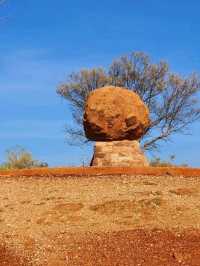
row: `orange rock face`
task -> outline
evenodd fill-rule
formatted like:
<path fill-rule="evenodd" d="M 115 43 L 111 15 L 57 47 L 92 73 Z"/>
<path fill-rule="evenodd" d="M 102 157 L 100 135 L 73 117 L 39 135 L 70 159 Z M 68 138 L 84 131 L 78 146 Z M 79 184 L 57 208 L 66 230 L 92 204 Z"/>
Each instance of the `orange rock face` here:
<path fill-rule="evenodd" d="M 91 140 L 97 141 L 128 140 L 136 140 L 140 139 L 142 135 L 144 135 L 150 124 L 148 108 L 146 106 L 137 94 L 131 91 L 124 88 L 110 86 L 94 90 L 89 96 L 86 103 L 84 117 L 83 121 L 86 137 Z"/>

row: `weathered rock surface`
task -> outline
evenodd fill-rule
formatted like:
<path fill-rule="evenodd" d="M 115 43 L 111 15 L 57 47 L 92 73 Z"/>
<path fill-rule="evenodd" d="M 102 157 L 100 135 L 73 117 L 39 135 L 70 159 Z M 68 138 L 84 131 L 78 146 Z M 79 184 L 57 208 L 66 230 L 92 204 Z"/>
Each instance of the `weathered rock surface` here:
<path fill-rule="evenodd" d="M 149 116 L 149 112 L 146 106 L 137 94 L 131 91 L 124 88 L 110 86 L 97 89 L 90 94 L 86 103 L 84 117 L 83 121 L 86 137 L 91 140 L 99 141 L 126 140 L 124 139 L 133 140 L 137 140 L 143 135 L 144 135 L 150 123 Z"/>
<path fill-rule="evenodd" d="M 96 142 L 94 150 L 94 155 L 91 164 L 91 166 L 103 167 L 112 166 L 122 167 L 149 166 L 149 164 L 144 154 L 140 148 L 139 142 L 137 141 L 124 140 L 122 141 L 98 142 Z"/>

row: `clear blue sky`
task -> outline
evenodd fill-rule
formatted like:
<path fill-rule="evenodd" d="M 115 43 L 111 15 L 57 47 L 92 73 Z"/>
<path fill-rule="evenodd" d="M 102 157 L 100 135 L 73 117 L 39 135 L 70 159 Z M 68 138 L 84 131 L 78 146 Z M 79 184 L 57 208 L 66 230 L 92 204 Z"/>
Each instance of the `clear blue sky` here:
<path fill-rule="evenodd" d="M 169 0 L 165 1 L 155 0 L 143 0 L 139 1 L 129 0 L 103 0 L 99 1 L 89 0 L 58 1 L 48 0 L 22 0 L 18 1 L 8 0 L 6 4 L 0 8 L 0 132 L 0 162 L 4 161 L 4 150 L 18 144 L 33 152 L 34 157 L 49 162 L 50 166 L 59 165 L 79 165 L 84 160 L 88 160 L 91 155 L 91 148 L 83 147 L 79 148 L 67 146 L 64 135 L 64 128 L 66 123 L 71 123 L 70 113 L 66 102 L 61 100 L 56 94 L 56 87 L 67 78 L 68 73 L 84 68 L 89 68 L 95 66 L 107 66 L 114 58 L 132 51 L 143 51 L 149 54 L 155 62 L 164 58 L 170 65 L 172 70 L 181 74 L 186 75 L 193 71 L 200 72 L 200 18 L 199 14 L 200 6 L 200 0 Z M 160 154 L 163 159 L 167 158 L 171 154 L 176 154 L 177 163 L 188 163 L 193 166 L 200 166 L 199 148 L 200 144 L 200 123 L 196 123 L 191 130 L 192 136 L 175 136 L 172 142 L 161 147 Z"/>

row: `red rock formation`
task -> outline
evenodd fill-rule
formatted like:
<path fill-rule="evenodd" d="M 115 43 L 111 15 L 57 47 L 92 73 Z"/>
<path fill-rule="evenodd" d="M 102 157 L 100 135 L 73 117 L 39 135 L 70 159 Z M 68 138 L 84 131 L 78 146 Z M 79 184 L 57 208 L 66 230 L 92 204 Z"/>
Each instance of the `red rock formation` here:
<path fill-rule="evenodd" d="M 149 166 L 149 164 L 144 154 L 140 148 L 138 141 L 123 140 L 123 141 L 98 142 L 96 142 L 94 150 L 94 155 L 90 166 L 104 167 L 108 166 L 127 167 L 133 167 L 138 166 L 142 167 L 145 166 Z"/>
<path fill-rule="evenodd" d="M 86 137 L 91 140 L 100 141 L 125 140 L 125 139 L 132 140 L 137 140 L 143 135 L 144 135 L 150 124 L 148 108 L 146 106 L 137 94 L 127 89 L 117 87 L 110 86 L 97 89 L 90 94 L 87 100 L 85 107 L 84 119 L 83 121 Z"/>

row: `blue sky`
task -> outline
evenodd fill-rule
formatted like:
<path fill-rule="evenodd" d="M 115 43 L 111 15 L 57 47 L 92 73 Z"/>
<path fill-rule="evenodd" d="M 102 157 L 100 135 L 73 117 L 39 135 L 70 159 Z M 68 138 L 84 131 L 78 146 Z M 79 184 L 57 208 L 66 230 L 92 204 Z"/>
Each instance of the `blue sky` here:
<path fill-rule="evenodd" d="M 86 0 L 60 1 L 50 0 L 24 0 L 16 1 L 8 0 L 0 9 L 0 125 L 0 162 L 4 161 L 4 154 L 5 150 L 18 144 L 33 152 L 35 158 L 48 162 L 51 166 L 64 165 L 80 165 L 84 161 L 88 161 L 91 156 L 92 148 L 85 146 L 77 148 L 67 145 L 64 134 L 65 123 L 71 123 L 71 115 L 67 103 L 56 95 L 56 87 L 62 82 L 66 80 L 68 74 L 81 68 L 88 68 L 96 66 L 107 67 L 110 62 L 121 55 L 134 51 L 143 51 L 150 55 L 155 62 L 164 59 L 170 64 L 171 70 L 183 75 L 200 71 L 200 18 L 199 14 L 200 4 L 199 0 L 170 0 L 166 1 L 154 0 L 143 0 L 139 1 L 129 0 L 104 0 L 98 1 Z M 187 163 L 193 166 L 200 166 L 199 152 L 200 142 L 199 134 L 200 130 L 200 123 L 196 123 L 191 129 L 192 136 L 174 136 L 173 141 L 160 147 L 160 155 L 163 159 L 167 158 L 172 154 L 176 154 L 176 163 Z"/>

